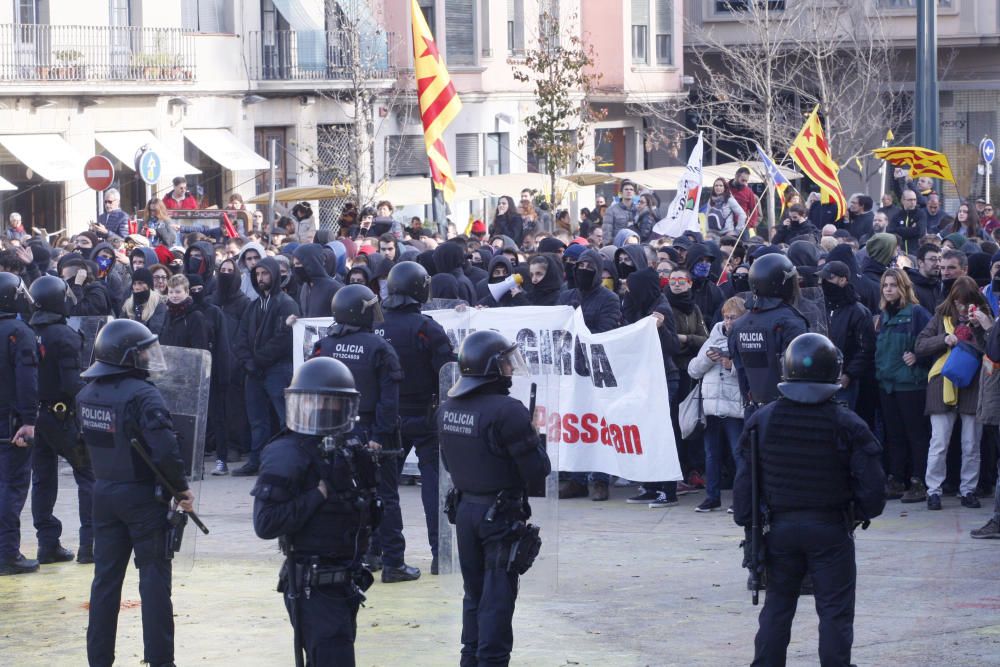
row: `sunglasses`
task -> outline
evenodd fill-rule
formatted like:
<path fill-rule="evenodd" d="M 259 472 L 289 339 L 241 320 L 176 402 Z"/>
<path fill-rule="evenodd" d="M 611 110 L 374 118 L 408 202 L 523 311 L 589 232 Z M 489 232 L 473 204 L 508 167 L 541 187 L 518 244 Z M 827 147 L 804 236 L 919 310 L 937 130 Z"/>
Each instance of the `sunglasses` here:
<path fill-rule="evenodd" d="M 690 283 L 691 281 L 690 279 L 682 277 L 677 278 L 669 278 L 669 284 L 674 285 L 682 285 Z"/>

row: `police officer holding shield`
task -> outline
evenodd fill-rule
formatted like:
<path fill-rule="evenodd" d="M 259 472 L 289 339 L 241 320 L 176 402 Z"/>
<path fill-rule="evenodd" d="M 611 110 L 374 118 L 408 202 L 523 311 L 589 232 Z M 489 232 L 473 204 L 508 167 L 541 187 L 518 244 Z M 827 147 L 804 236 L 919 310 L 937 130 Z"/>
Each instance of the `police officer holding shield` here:
<path fill-rule="evenodd" d="M 469 334 L 462 343 L 458 357 L 461 376 L 438 411 L 437 420 L 443 461 L 455 484 L 446 505 L 450 521 L 456 525 L 459 556 L 464 585 L 461 666 L 507 665 L 513 645 L 512 622 L 519 576 L 528 570 L 540 546 L 537 529 L 525 523 L 530 516 L 526 489 L 541 484 L 551 470 L 550 460 L 532 424 L 532 417 L 521 402 L 509 396 L 512 375 L 528 373 L 518 348 L 497 332 L 486 330 Z"/>
<path fill-rule="evenodd" d="M 83 336 L 66 324 L 72 294 L 65 282 L 56 277 L 45 275 L 33 282 L 30 291 L 35 310 L 29 321 L 37 337 L 39 363 L 38 384 L 39 412 L 36 425 L 36 443 L 32 453 L 32 513 L 38 538 L 38 560 L 40 564 L 68 561 L 75 555 L 59 543 L 63 524 L 52 514 L 58 491 L 58 462 L 60 456 L 70 463 L 78 489 L 80 523 L 78 563 L 93 563 L 92 495 L 94 476 L 85 447 L 80 439 L 76 421 L 75 396 L 84 385 L 80 375 L 80 358 Z"/>
<path fill-rule="evenodd" d="M 117 319 L 104 326 L 96 338 L 94 349 L 95 361 L 81 376 L 90 382 L 76 394 L 76 410 L 96 479 L 93 491 L 94 550 L 95 569 L 91 592 L 87 645 L 90 666 L 111 666 L 115 658 L 115 643 L 122 584 L 132 554 L 139 572 L 139 589 L 142 605 L 144 661 L 156 666 L 172 666 L 174 657 L 174 626 L 171 596 L 171 561 L 168 552 L 168 497 L 158 490 L 154 473 L 132 449 L 131 440 L 137 440 L 166 479 L 183 498 L 179 509 L 188 512 L 193 509 L 194 496 L 185 479 L 185 463 L 181 457 L 170 414 L 158 389 L 148 379 L 149 372 L 167 370 L 156 336 L 145 325 L 133 320 Z"/>
<path fill-rule="evenodd" d="M 807 573 L 811 576 L 819 622 L 819 656 L 822 666 L 849 666 L 853 639 L 856 575 L 853 529 L 880 515 L 884 507 L 885 476 L 880 464 L 881 446 L 866 425 L 853 411 L 832 399 L 840 387 L 842 355 L 827 337 L 810 332 L 796 337 L 785 349 L 783 381 L 777 386 L 781 397 L 756 411 L 746 422 L 739 450 L 751 465 L 740 466 L 734 486 L 734 518 L 738 525 L 750 527 L 759 508 L 752 505 L 754 477 L 769 529 L 766 535 L 766 599 L 760 615 L 753 665 L 784 665 L 793 620 L 803 578 Z"/>
<path fill-rule="evenodd" d="M 430 295 L 430 277 L 425 268 L 416 262 L 404 261 L 393 267 L 389 273 L 387 283 L 388 295 L 383 301 L 384 321 L 377 329 L 394 348 L 399 358 L 404 377 L 399 393 L 400 431 L 403 451 L 399 460 L 400 467 L 411 450 L 416 450 L 421 479 L 421 495 L 432 554 L 431 574 L 437 574 L 438 530 L 438 477 L 439 457 L 436 426 L 434 422 L 435 398 L 438 392 L 438 376 L 443 365 L 456 359 L 451 343 L 441 325 L 419 311 Z"/>
<path fill-rule="evenodd" d="M 396 351 L 384 338 L 373 332 L 374 326 L 383 322 L 378 297 L 365 285 L 348 285 L 337 292 L 332 301 L 333 316 L 336 323 L 328 329 L 328 335 L 316 343 L 312 357 L 332 357 L 344 363 L 352 373 L 360 395 L 358 419 L 351 432 L 374 451 L 382 452 L 383 464 L 381 468 L 379 494 L 384 505 L 384 518 L 372 540 L 371 552 L 365 561 L 373 571 L 381 569 L 383 584 L 415 580 L 420 577 L 420 569 L 406 565 L 404 559 L 405 545 L 398 489 L 400 467 L 395 459 L 399 454 L 399 392 L 403 374 Z"/>
<path fill-rule="evenodd" d="M 20 551 L 20 516 L 29 492 L 31 445 L 33 441 L 37 410 L 37 355 L 33 332 L 18 316 L 28 311 L 30 300 L 28 290 L 19 277 L 3 271 L 0 275 L 0 437 L 3 441 L 0 445 L 0 575 L 14 575 L 38 571 L 38 561 L 25 558 Z"/>
<path fill-rule="evenodd" d="M 353 667 L 357 612 L 373 579 L 360 562 L 382 511 L 377 493 L 377 465 L 373 451 L 352 432 L 361 399 L 350 370 L 338 360 L 320 357 L 305 362 L 296 372 L 285 394 L 287 428 L 263 448 L 261 469 L 254 490 L 254 530 L 262 539 L 278 539 L 286 559 L 278 582 L 294 629 L 296 665 L 301 665 L 304 650 L 307 664 Z"/>

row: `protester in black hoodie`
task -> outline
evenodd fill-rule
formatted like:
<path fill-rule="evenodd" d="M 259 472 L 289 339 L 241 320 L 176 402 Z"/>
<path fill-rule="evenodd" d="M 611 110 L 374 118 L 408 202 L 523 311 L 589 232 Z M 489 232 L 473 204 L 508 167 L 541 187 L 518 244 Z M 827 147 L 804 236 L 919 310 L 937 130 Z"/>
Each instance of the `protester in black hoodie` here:
<path fill-rule="evenodd" d="M 158 339 L 162 345 L 168 346 L 210 350 L 210 337 L 208 325 L 203 314 L 194 308 L 194 302 L 190 294 L 190 283 L 185 275 L 175 275 L 168 280 L 167 309 L 167 319 Z"/>
<path fill-rule="evenodd" d="M 532 257 L 529 263 L 530 280 L 527 289 L 526 295 L 530 305 L 543 306 L 551 306 L 558 305 L 559 298 L 563 288 L 563 269 L 561 261 L 551 254 L 542 254 Z"/>
<path fill-rule="evenodd" d="M 601 285 L 601 275 L 603 264 L 603 256 L 597 251 L 589 249 L 583 251 L 574 267 L 577 288 L 561 293 L 558 304 L 581 308 L 586 325 L 592 333 L 602 333 L 617 328 L 621 322 L 621 305 L 618 296 Z"/>
<path fill-rule="evenodd" d="M 125 282 L 122 277 L 127 277 L 128 271 L 124 266 L 119 266 L 114 248 L 109 243 L 103 242 L 95 246 L 91 255 L 91 261 L 95 263 L 96 269 L 93 273 L 96 280 L 107 285 L 114 316 L 119 317 L 121 307 L 128 295 L 125 292 Z"/>
<path fill-rule="evenodd" d="M 185 274 L 191 274 L 198 275 L 202 278 L 205 297 L 211 297 L 214 293 L 216 288 L 215 267 L 215 252 L 212 244 L 205 241 L 196 241 L 185 251 L 183 261 Z"/>
<path fill-rule="evenodd" d="M 301 286 L 298 295 L 298 301 L 303 317 L 328 317 L 332 315 L 332 297 L 344 285 L 328 274 L 325 267 L 326 256 L 321 245 L 313 243 L 298 246 L 293 253 L 293 272 Z"/>
<path fill-rule="evenodd" d="M 228 329 L 225 317 L 221 309 L 206 297 L 201 276 L 189 275 L 190 290 L 194 305 L 194 309 L 204 316 L 208 330 L 209 349 L 212 358 L 208 414 L 205 452 L 217 451 L 215 474 L 225 474 L 228 470 L 225 456 L 219 456 L 217 452 L 227 453 L 226 440 L 226 424 L 227 420 L 225 396 L 229 385 L 231 351 L 230 342 L 232 332 Z"/>
<path fill-rule="evenodd" d="M 213 475 L 224 475 L 225 471 L 219 470 L 218 461 L 227 462 L 230 448 L 239 451 L 249 449 L 249 425 L 247 417 L 244 388 L 245 373 L 241 363 L 229 363 L 229 374 L 226 379 L 225 404 L 224 408 L 227 438 L 222 442 L 217 442 L 216 456 L 217 462 Z M 221 309 L 225 322 L 226 329 L 234 346 L 241 319 L 251 301 L 240 289 L 242 277 L 235 259 L 227 259 L 220 264 L 217 275 L 217 289 L 212 302 Z"/>
<path fill-rule="evenodd" d="M 248 307 L 241 321 L 235 340 L 234 353 L 248 375 L 245 384 L 246 408 L 251 430 L 251 451 L 247 464 L 232 473 L 238 476 L 255 475 L 260 466 L 260 453 L 267 441 L 278 431 L 285 427 L 284 389 L 290 384 L 292 376 L 292 331 L 287 322 L 290 315 L 300 316 L 300 311 L 295 301 L 281 290 L 279 264 L 272 258 L 264 258 L 254 268 L 250 281 L 260 297 Z M 277 416 L 277 423 L 270 418 L 272 409 Z"/>
<path fill-rule="evenodd" d="M 859 302 L 853 286 L 849 280 L 849 268 L 843 262 L 833 261 L 825 264 L 821 273 L 823 294 L 826 302 L 829 327 L 829 338 L 843 355 L 843 365 L 841 373 L 841 384 L 843 388 L 838 394 L 839 400 L 843 400 L 851 409 L 855 409 L 861 382 L 874 374 L 875 334 L 872 313 Z"/>
<path fill-rule="evenodd" d="M 530 304 L 523 290 L 518 286 L 502 294 L 498 302 L 487 289 L 487 295 L 479 301 L 478 305 L 491 308 L 501 307 L 525 306 Z M 514 274 L 513 267 L 508 257 L 502 253 L 492 258 L 489 265 L 489 277 L 487 281 L 487 285 L 501 283 Z"/>
<path fill-rule="evenodd" d="M 798 237 L 803 236 L 814 242 L 818 242 L 820 234 L 816 226 L 810 221 L 801 205 L 794 205 L 788 209 L 787 216 L 777 228 L 770 242 L 775 245 L 782 244 L 789 244 Z"/>
<path fill-rule="evenodd" d="M 724 299 L 721 291 L 712 278 L 712 268 L 715 257 L 709 248 L 701 243 L 695 243 L 689 247 L 686 256 L 685 268 L 690 273 L 692 281 L 691 293 L 693 301 L 699 308 L 703 316 L 706 327 L 709 331 L 721 318 L 720 310 Z"/>
<path fill-rule="evenodd" d="M 827 262 L 834 261 L 839 261 L 847 265 L 850 273 L 849 279 L 854 288 L 860 302 L 872 312 L 879 312 L 880 296 L 879 287 L 861 275 L 853 248 L 844 242 L 833 248 L 827 255 Z"/>
<path fill-rule="evenodd" d="M 457 280 L 458 298 L 470 304 L 474 304 L 478 301 L 475 297 L 475 287 L 463 271 L 466 260 L 464 248 L 453 240 L 440 244 L 433 252 L 433 258 L 438 274 L 450 274 Z"/>
<path fill-rule="evenodd" d="M 113 305 L 108 286 L 102 281 L 96 280 L 95 276 L 96 268 L 95 264 L 74 254 L 70 254 L 61 259 L 58 265 L 60 276 L 66 281 L 74 295 L 75 302 L 70 309 L 69 316 L 107 316 L 113 314 Z"/>

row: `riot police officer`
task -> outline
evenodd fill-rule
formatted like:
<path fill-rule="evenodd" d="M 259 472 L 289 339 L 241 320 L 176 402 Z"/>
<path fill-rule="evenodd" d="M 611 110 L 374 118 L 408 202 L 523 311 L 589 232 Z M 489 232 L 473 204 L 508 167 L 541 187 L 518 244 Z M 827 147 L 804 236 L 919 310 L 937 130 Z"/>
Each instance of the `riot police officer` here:
<path fill-rule="evenodd" d="M 321 357 L 309 360 L 298 369 L 285 393 L 287 427 L 263 449 L 260 473 L 252 493 L 254 497 L 254 530 L 261 539 L 278 539 L 286 559 L 278 581 L 294 631 L 296 664 L 301 666 L 303 648 L 307 665 L 353 666 L 357 611 L 374 577 L 360 563 L 381 512 L 377 491 L 378 469 L 374 454 L 364 441 L 351 434 L 362 398 L 349 369 L 338 360 Z"/>
<path fill-rule="evenodd" d="M 359 415 L 352 433 L 374 450 L 384 451 L 380 477 L 379 494 L 384 505 L 384 517 L 372 542 L 372 553 L 366 559 L 372 570 L 382 569 L 381 580 L 386 583 L 416 580 L 420 575 L 420 569 L 406 565 L 404 560 L 405 544 L 398 492 L 400 465 L 388 459 L 399 455 L 399 425 L 398 421 L 399 387 L 403 374 L 396 352 L 386 340 L 373 332 L 375 324 L 383 321 L 377 296 L 365 285 L 349 285 L 337 291 L 331 306 L 336 324 L 331 326 L 326 337 L 317 342 L 311 358 L 323 356 L 339 359 L 351 371 L 360 394 Z"/>
<path fill-rule="evenodd" d="M 3 271 L 0 275 L 0 436 L 3 440 L 0 444 L 0 575 L 12 575 L 37 571 L 39 565 L 36 560 L 27 559 L 20 553 L 20 515 L 28 495 L 30 480 L 30 457 L 37 411 L 37 357 L 33 332 L 18 316 L 27 311 L 31 299 L 27 289 L 19 277 Z"/>
<path fill-rule="evenodd" d="M 448 394 L 449 398 L 438 411 L 437 420 L 443 461 L 455 484 L 447 503 L 450 521 L 456 525 L 458 549 L 464 587 L 461 665 L 508 664 L 513 644 L 512 621 L 519 576 L 528 568 L 541 543 L 524 522 L 530 517 L 526 490 L 542 483 L 551 470 L 550 460 L 533 427 L 531 416 L 523 404 L 509 395 L 512 375 L 528 373 L 517 347 L 495 331 L 476 331 L 464 339 L 458 355 L 461 377 Z"/>
<path fill-rule="evenodd" d="M 808 331 L 808 321 L 792 306 L 798 294 L 798 272 L 788 257 L 772 252 L 757 259 L 751 266 L 749 280 L 753 298 L 749 312 L 736 321 L 728 338 L 729 351 L 737 372 L 747 416 L 760 406 L 775 400 L 778 396 L 777 386 L 781 376 L 781 356 L 790 342 L 797 336 Z"/>
<path fill-rule="evenodd" d="M 404 377 L 399 396 L 400 430 L 403 451 L 399 460 L 400 466 L 411 450 L 415 448 L 421 477 L 421 496 L 432 555 L 431 574 L 437 574 L 438 531 L 438 477 L 439 458 L 436 427 L 433 416 L 438 390 L 438 377 L 441 366 L 455 359 L 451 343 L 443 328 L 431 318 L 421 314 L 420 309 L 430 296 L 430 277 L 425 268 L 416 262 L 404 261 L 393 267 L 389 273 L 387 283 L 388 295 L 383 301 L 384 321 L 378 330 L 392 346 L 398 355 Z"/>
<path fill-rule="evenodd" d="M 832 399 L 840 387 L 842 357 L 829 338 L 810 332 L 794 339 L 785 350 L 783 381 L 778 387 L 781 397 L 758 410 L 748 419 L 741 440 L 741 455 L 751 460 L 751 439 L 757 438 L 758 459 L 740 467 L 734 487 L 734 518 L 740 526 L 751 526 L 754 510 L 751 466 L 756 466 L 760 501 L 766 509 L 770 529 L 766 536 L 766 597 L 755 642 L 754 665 L 784 665 L 791 627 L 804 575 L 811 575 L 819 624 L 819 655 L 822 666 L 849 666 L 853 636 L 856 572 L 853 532 L 857 523 L 872 520 L 883 511 L 885 476 L 880 464 L 881 446 L 866 425 L 853 411 Z"/>
<path fill-rule="evenodd" d="M 144 660 L 151 665 L 174 665 L 174 627 L 171 597 L 171 560 L 167 557 L 168 505 L 158 497 L 154 473 L 132 450 L 131 439 L 138 440 L 166 479 L 184 498 L 179 508 L 190 512 L 195 498 L 185 479 L 185 471 L 171 417 L 157 388 L 148 379 L 148 372 L 167 370 L 157 338 L 146 326 L 134 320 L 118 319 L 102 327 L 94 346 L 95 361 L 81 376 L 90 382 L 76 395 L 76 411 L 96 478 L 93 493 L 94 549 L 95 569 L 91 592 L 87 647 L 90 666 L 108 666 L 114 662 L 115 636 L 123 582 L 130 557 L 134 552 L 143 611 Z"/>
<path fill-rule="evenodd" d="M 30 292 L 35 308 L 29 323 L 34 328 L 38 346 L 38 386 L 39 412 L 36 424 L 36 443 L 32 453 L 32 513 L 38 539 L 38 561 L 42 564 L 72 560 L 74 554 L 59 543 L 63 524 L 52 514 L 58 491 L 58 461 L 60 456 L 70 463 L 78 489 L 79 516 L 81 524 L 77 560 L 81 563 L 93 563 L 92 495 L 94 476 L 86 450 L 79 438 L 74 398 L 84 384 L 80 376 L 80 357 L 83 340 L 82 335 L 66 325 L 71 292 L 65 282 L 54 276 L 42 276 L 31 284 Z"/>

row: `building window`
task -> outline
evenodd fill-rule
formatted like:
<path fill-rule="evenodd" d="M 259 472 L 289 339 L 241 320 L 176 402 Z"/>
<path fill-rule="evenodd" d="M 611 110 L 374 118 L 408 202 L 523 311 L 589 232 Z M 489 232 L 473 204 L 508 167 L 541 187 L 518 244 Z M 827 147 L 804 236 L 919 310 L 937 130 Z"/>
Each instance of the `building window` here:
<path fill-rule="evenodd" d="M 435 5 L 435 0 L 419 0 L 418 4 L 426 22 L 431 32 L 432 36 L 436 39 L 436 28 Z"/>
<path fill-rule="evenodd" d="M 668 65 L 672 64 L 673 49 L 672 40 L 673 16 L 673 0 L 655 0 L 655 10 L 656 14 L 655 35 L 656 63 L 660 65 Z"/>
<path fill-rule="evenodd" d="M 181 16 L 183 29 L 204 33 L 215 33 L 223 31 L 224 19 L 223 0 L 181 0 Z"/>
<path fill-rule="evenodd" d="M 40 5 L 42 4 L 42 0 L 15 0 L 14 5 L 14 22 L 18 24 L 38 24 L 42 22 L 41 17 Z"/>
<path fill-rule="evenodd" d="M 476 64 L 475 39 L 476 28 L 475 15 L 475 0 L 446 0 L 445 33 L 445 43 L 448 66 L 471 66 Z"/>
<path fill-rule="evenodd" d="M 455 138 L 456 142 L 455 155 L 454 161 L 456 174 L 472 176 L 478 176 L 480 164 L 479 157 L 479 135 L 474 133 L 468 134 L 457 134 Z"/>
<path fill-rule="evenodd" d="M 388 178 L 407 176 L 426 176 L 429 172 L 429 165 L 423 135 L 390 135 L 385 138 L 385 173 Z"/>
<path fill-rule="evenodd" d="M 756 1 L 756 5 L 760 8 L 766 7 L 770 10 L 785 10 L 785 0 L 716 0 L 715 5 L 715 9 L 716 13 L 722 13 L 738 11 L 747 11 L 751 3 Z"/>
<path fill-rule="evenodd" d="M 633 64 L 649 64 L 649 46 L 648 42 L 649 30 L 649 0 L 631 0 L 631 51 Z"/>
<path fill-rule="evenodd" d="M 507 31 L 507 46 L 508 54 L 513 55 L 522 55 L 525 49 L 524 40 L 524 4 L 523 0 L 507 0 L 507 19 L 506 23 Z"/>
<path fill-rule="evenodd" d="M 490 4 L 489 0 L 480 0 L 481 4 L 479 8 L 480 16 L 480 34 L 481 54 L 485 57 L 491 57 L 492 55 L 490 28 Z"/>
<path fill-rule="evenodd" d="M 916 10 L 917 6 L 916 0 L 877 0 L 877 9 L 895 9 Z M 951 8 L 953 5 L 953 0 L 938 0 L 938 8 Z"/>
<path fill-rule="evenodd" d="M 484 150 L 485 175 L 496 175 L 509 173 L 509 133 L 489 133 L 485 135 Z"/>

